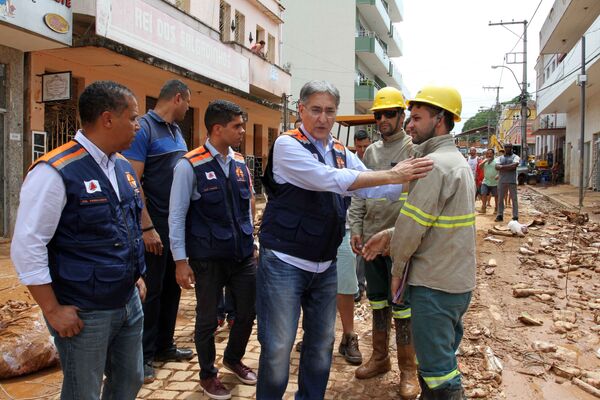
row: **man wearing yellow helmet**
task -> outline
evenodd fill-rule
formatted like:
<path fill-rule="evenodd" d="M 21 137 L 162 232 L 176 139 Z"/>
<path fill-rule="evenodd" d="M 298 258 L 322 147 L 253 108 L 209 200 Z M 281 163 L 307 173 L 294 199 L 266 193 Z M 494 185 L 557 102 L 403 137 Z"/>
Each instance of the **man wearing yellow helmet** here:
<path fill-rule="evenodd" d="M 400 298 L 404 292 L 408 298 L 412 309 L 412 330 L 419 367 L 419 379 L 423 400 L 434 399 L 456 400 L 465 398 L 455 354 L 463 335 L 462 318 L 468 307 L 475 284 L 475 185 L 468 164 L 456 148 L 452 137 L 449 133 L 460 118 L 462 104 L 460 95 L 453 87 L 427 86 L 417 93 L 416 97 L 407 104 L 412 116 L 409 125 L 415 145 L 412 151 L 419 156 L 426 156 L 434 161 L 434 169 L 428 176 L 410 185 L 410 190 L 393 229 L 376 234 L 365 246 L 363 254 L 367 260 L 389 247 L 393 261 L 391 289 L 395 299 Z"/>
<path fill-rule="evenodd" d="M 419 393 L 419 387 L 416 369 L 415 355 L 410 332 L 410 321 L 411 311 L 408 305 L 391 305 L 392 299 L 390 288 L 390 273 L 393 263 L 389 256 L 379 255 L 366 263 L 365 268 L 367 280 L 367 296 L 371 305 L 373 318 L 372 335 L 373 352 L 369 361 L 355 371 L 355 376 L 359 379 L 369 378 L 391 371 L 389 348 L 390 323 L 393 317 L 396 331 L 397 359 L 401 375 L 400 394 L 403 399 L 415 399 Z M 413 146 L 411 139 L 403 130 L 405 100 L 400 90 L 392 87 L 384 87 L 377 92 L 371 110 L 374 114 L 376 124 L 382 139 L 368 147 L 363 158 L 364 165 L 373 170 L 386 170 L 403 160 L 410 158 Z M 354 251 L 359 255 L 363 243 L 379 231 L 393 227 L 407 193 L 403 193 L 400 199 L 393 201 L 385 199 L 365 199 L 353 198 L 349 213 L 349 220 L 352 235 L 351 242 Z"/>

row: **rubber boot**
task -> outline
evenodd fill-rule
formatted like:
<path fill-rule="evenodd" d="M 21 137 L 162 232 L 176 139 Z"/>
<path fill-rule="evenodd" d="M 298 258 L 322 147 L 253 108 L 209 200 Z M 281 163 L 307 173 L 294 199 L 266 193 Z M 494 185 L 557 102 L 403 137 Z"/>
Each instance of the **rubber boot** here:
<path fill-rule="evenodd" d="M 402 399 L 409 400 L 415 399 L 420 393 L 415 350 L 412 343 L 412 339 L 410 318 L 399 319 L 394 318 L 396 337 L 398 365 L 400 373 L 400 395 Z"/>
<path fill-rule="evenodd" d="M 390 307 L 385 307 L 384 309 L 372 310 L 373 321 L 372 324 L 372 343 L 373 351 L 370 359 L 363 365 L 356 369 L 355 373 L 356 379 L 368 379 L 385 373 L 391 370 L 391 363 L 389 355 L 389 337 L 391 326 L 391 311 Z"/>

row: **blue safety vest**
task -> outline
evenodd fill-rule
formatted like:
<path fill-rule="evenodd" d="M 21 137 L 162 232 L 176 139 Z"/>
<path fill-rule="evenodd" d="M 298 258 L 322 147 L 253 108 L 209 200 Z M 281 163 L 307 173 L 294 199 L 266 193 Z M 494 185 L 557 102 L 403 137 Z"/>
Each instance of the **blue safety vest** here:
<path fill-rule="evenodd" d="M 268 200 L 263 216 L 260 233 L 260 243 L 267 248 L 307 260 L 316 262 L 334 260 L 337 254 L 337 250 L 344 237 L 346 212 L 348 205 L 346 199 L 337 194 L 329 192 L 320 192 L 303 189 L 288 183 L 279 184 L 274 181 L 272 169 L 273 163 L 273 147 L 270 154 L 263 181 L 268 196 Z M 299 129 L 283 133 L 294 138 L 313 155 L 307 153 L 307 157 L 315 155 L 321 163 L 325 164 L 325 160 L 316 148 Z M 338 141 L 334 139 L 333 155 L 336 168 L 344 168 L 346 164 L 346 158 L 345 147 Z"/>
<path fill-rule="evenodd" d="M 233 160 L 229 165 L 229 178 L 226 177 L 219 163 L 203 145 L 184 156 L 192 165 L 200 198 L 191 202 L 186 218 L 186 251 L 189 259 L 231 259 L 239 261 L 253 255 L 253 227 L 250 214 L 250 200 L 252 193 L 250 177 L 242 155 L 236 152 Z"/>
<path fill-rule="evenodd" d="M 61 215 L 55 234 L 47 246 L 52 287 L 59 302 L 64 305 L 74 305 L 83 310 L 115 309 L 125 305 L 133 293 L 137 279 L 145 272 L 144 250 L 140 220 L 143 205 L 135 173 L 129 162 L 118 153 L 115 162 L 115 174 L 119 185 L 120 201 L 105 173 L 82 145 L 75 141 L 71 141 L 37 160 L 30 169 L 41 163 L 48 163 L 62 176 L 66 191 L 66 203 Z"/>

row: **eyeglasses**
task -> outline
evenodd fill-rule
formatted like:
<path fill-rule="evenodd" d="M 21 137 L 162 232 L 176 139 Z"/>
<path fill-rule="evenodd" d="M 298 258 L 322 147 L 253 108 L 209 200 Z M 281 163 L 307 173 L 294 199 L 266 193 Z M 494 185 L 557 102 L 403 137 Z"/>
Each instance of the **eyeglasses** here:
<path fill-rule="evenodd" d="M 328 108 L 323 109 L 318 107 L 312 107 L 307 109 L 310 116 L 314 118 L 318 118 L 324 113 L 326 118 L 329 119 L 333 119 L 335 118 L 337 114 L 337 110 Z"/>
<path fill-rule="evenodd" d="M 398 110 L 386 110 L 382 111 L 376 111 L 374 112 L 374 116 L 375 120 L 381 120 L 382 116 L 384 116 L 388 119 L 395 118 L 398 114 Z"/>

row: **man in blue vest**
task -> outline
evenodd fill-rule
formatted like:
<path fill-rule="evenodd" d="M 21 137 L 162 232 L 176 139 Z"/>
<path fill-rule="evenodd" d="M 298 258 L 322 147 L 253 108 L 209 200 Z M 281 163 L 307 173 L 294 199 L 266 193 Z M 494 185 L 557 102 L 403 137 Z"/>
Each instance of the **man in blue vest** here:
<path fill-rule="evenodd" d="M 180 80 L 174 79 L 166 82 L 161 89 L 155 108 L 140 118 L 140 128 L 131 147 L 122 153 L 131 163 L 142 185 L 141 192 L 146 206 L 142 212 L 143 238 L 146 250 L 146 264 L 147 268 L 146 281 L 148 292 L 147 298 L 144 304 L 144 329 L 143 336 L 144 358 L 144 383 L 151 383 L 155 378 L 152 361 L 180 361 L 192 358 L 193 354 L 190 348 L 177 348 L 174 341 L 174 333 L 181 291 L 175 280 L 175 266 L 169 248 L 168 216 L 170 191 L 175 164 L 188 150 L 177 122 L 184 120 L 191 98 L 189 87 Z"/>
<path fill-rule="evenodd" d="M 103 398 L 131 400 L 135 399 L 143 380 L 142 345 L 143 315 L 141 301 L 145 295 L 145 286 L 141 276 L 145 273 L 144 251 L 140 221 L 143 203 L 134 170 L 128 161 L 118 153 L 130 146 L 137 129 L 138 105 L 133 93 L 126 87 L 112 81 L 98 81 L 86 87 L 79 100 L 79 111 L 82 127 L 73 140 L 38 159 L 31 167 L 22 186 L 20 202 L 11 249 L 11 256 L 21 282 L 26 285 L 43 312 L 58 351 L 64 376 L 61 399 L 99 399 L 104 375 Z"/>
<path fill-rule="evenodd" d="M 303 123 L 298 129 L 286 133 L 277 138 L 270 153 L 264 180 L 269 200 L 264 213 L 260 233 L 261 246 L 257 277 L 257 304 L 258 338 L 261 345 L 257 399 L 282 399 L 288 383 L 290 353 L 296 334 L 301 308 L 303 312 L 303 346 L 300 360 L 297 399 L 322 399 L 325 394 L 330 368 L 334 341 L 337 285 L 336 252 L 344 236 L 347 202 L 342 196 L 354 194 L 364 197 L 398 199 L 402 192 L 402 183 L 425 176 L 433 164 L 427 159 L 411 159 L 399 163 L 390 170 L 368 171 L 361 161 L 330 135 L 340 101 L 339 91 L 326 81 L 310 81 L 300 90 L 299 113 Z"/>
<path fill-rule="evenodd" d="M 254 256 L 252 210 L 253 206 L 252 181 L 242 155 L 231 150 L 241 144 L 245 131 L 245 115 L 241 108 L 235 104 L 224 100 L 216 100 L 209 104 L 204 119 L 208 134 L 205 144 L 189 152 L 176 164 L 170 198 L 169 225 L 171 249 L 176 265 L 176 277 L 178 284 L 187 289 L 195 288 L 197 305 L 196 310 L 195 341 L 200 367 L 200 384 L 207 396 L 214 399 L 229 399 L 232 393 L 219 380 L 215 364 L 215 352 L 214 333 L 217 327 L 217 304 L 224 286 L 229 287 L 235 306 L 236 315 L 223 356 L 223 367 L 230 371 L 243 383 L 251 385 L 256 383 L 256 374 L 242 362 L 255 319 L 255 285 L 256 269 Z"/>

